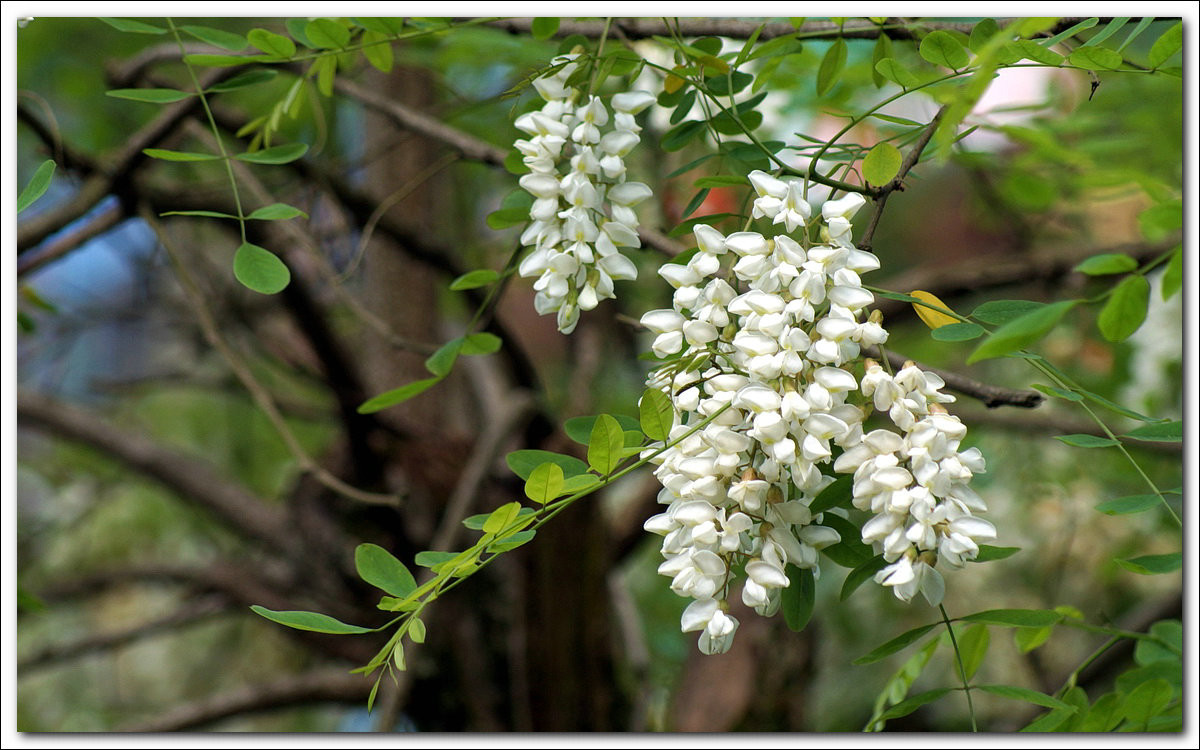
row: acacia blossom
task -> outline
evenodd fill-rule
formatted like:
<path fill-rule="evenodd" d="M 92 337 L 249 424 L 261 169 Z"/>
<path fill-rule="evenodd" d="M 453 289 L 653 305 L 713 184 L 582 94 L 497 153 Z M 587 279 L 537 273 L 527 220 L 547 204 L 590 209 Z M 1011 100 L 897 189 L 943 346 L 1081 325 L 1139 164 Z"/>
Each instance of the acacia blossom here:
<path fill-rule="evenodd" d="M 533 85 L 545 102 L 541 109 L 518 116 L 514 126 L 529 136 L 514 143 L 530 173 L 521 176 L 520 186 L 533 196 L 529 224 L 521 238 L 522 245 L 533 249 L 518 266 L 520 276 L 535 278 L 535 306 L 539 314 L 556 313 L 558 329 L 566 334 L 574 330 L 581 311 L 593 309 L 601 300 L 614 297 L 614 281 L 635 279 L 638 269 L 619 249 L 640 247 L 635 206 L 653 194 L 646 184 L 626 181 L 625 158 L 640 140 L 640 128 L 634 116 L 655 100 L 652 93 L 631 91 L 614 95 L 609 103 L 567 84 L 577 69 L 576 55 L 568 54 L 553 59 L 551 71 L 533 80 Z"/>

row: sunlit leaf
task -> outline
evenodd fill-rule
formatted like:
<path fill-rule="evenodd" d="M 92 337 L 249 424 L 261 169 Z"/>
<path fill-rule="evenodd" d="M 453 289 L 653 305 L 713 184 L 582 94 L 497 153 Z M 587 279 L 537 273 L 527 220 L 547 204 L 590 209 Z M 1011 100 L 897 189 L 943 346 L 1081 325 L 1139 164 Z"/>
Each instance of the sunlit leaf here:
<path fill-rule="evenodd" d="M 330 616 L 318 613 L 303 611 L 274 611 L 258 605 L 252 605 L 251 610 L 262 617 L 277 623 L 294 629 L 334 634 L 358 634 L 371 632 L 371 629 L 344 623 Z"/>
<path fill-rule="evenodd" d="M 371 543 L 359 544 L 355 551 L 355 563 L 358 574 L 365 582 L 395 597 L 402 598 L 407 596 L 416 589 L 415 579 L 405 565 L 384 548 Z"/>

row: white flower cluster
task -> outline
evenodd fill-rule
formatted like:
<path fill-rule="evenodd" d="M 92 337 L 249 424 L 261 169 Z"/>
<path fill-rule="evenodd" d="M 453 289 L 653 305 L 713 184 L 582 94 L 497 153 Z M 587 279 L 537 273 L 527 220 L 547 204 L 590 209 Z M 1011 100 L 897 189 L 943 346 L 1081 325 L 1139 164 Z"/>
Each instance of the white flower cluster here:
<path fill-rule="evenodd" d="M 654 458 L 665 511 L 646 521 L 645 529 L 664 536 L 660 573 L 671 577 L 674 592 L 694 599 L 682 616 L 683 631 L 701 631 L 699 646 L 704 653 L 721 653 L 729 649 L 739 622 L 726 610 L 737 563 L 744 563 L 743 602 L 763 616 L 775 613 L 789 581 L 786 564 L 818 574 L 818 550 L 842 540 L 809 509 L 814 498 L 834 480 L 819 467 L 832 462 L 835 448 L 844 450 L 833 469 L 856 472 L 855 505 L 880 514 L 863 531 L 863 541 L 874 544 L 893 565 L 880 580 L 904 598 L 911 598 L 911 581 L 903 582 L 905 559 L 914 581 L 920 573 L 914 560 L 931 550 L 960 562 L 978 552 L 972 540 L 988 536 L 972 510 L 982 510 L 982 502 L 964 484 L 983 464 L 977 450 L 956 453 L 963 431 L 958 421 L 938 409 L 940 380 L 912 366 L 885 383 L 872 367 L 860 383 L 852 372 L 863 347 L 881 344 L 888 338 L 876 315 L 862 321 L 864 308 L 875 300 L 858 275 L 880 267 L 877 257 L 852 246 L 850 220 L 866 201 L 856 193 L 824 204 L 816 221 L 799 185 L 757 171 L 749 177 L 758 194 L 752 214 L 799 232 L 800 239 L 741 231 L 726 236 L 703 224 L 694 228 L 698 251 L 685 263 L 665 264 L 659 272 L 675 289 L 672 308 L 649 311 L 640 322 L 655 335 L 652 351 L 670 361 L 651 374 L 649 383 L 670 395 L 677 417 L 668 441 L 683 440 Z M 891 414 L 906 436 L 880 430 L 864 435 L 860 393 Z M 907 535 L 916 525 L 929 532 L 923 536 Z M 822 244 L 809 243 L 814 224 Z M 905 544 L 890 536 L 900 525 Z M 903 476 L 886 473 L 888 459 Z M 901 509 L 905 487 L 911 501 Z M 698 422 L 713 419 L 697 431 Z"/>
<path fill-rule="evenodd" d="M 519 185 L 535 197 L 530 212 L 532 221 L 520 239 L 523 245 L 535 248 L 518 266 L 521 277 L 537 277 L 535 307 L 540 314 L 557 313 L 558 330 L 569 334 L 577 324 L 580 312 L 594 308 L 600 300 L 613 297 L 614 280 L 636 279 L 636 267 L 618 248 L 640 248 L 634 206 L 652 195 L 650 188 L 641 182 L 626 182 L 625 158 L 641 139 L 635 116 L 656 99 L 646 91 L 624 92 L 611 97 L 612 112 L 598 96 L 590 96 L 566 83 L 577 69 L 573 54 L 554 58 L 555 70 L 532 81 L 546 104 L 539 110 L 527 113 L 515 120 L 515 126 L 530 137 L 514 142 L 531 172 L 521 177 Z"/>
<path fill-rule="evenodd" d="M 957 569 L 978 554 L 978 542 L 994 540 L 997 534 L 991 523 L 972 514 L 987 510 L 983 500 L 966 482 L 985 469 L 985 461 L 978 448 L 957 451 L 967 428 L 940 405 L 955 399 L 939 392 L 944 383 L 937 375 L 922 371 L 910 362 L 892 377 L 870 359 L 860 386 L 864 396 L 872 398 L 876 409 L 887 414 L 904 435 L 881 429 L 866 434 L 859 445 L 846 451 L 834 464 L 835 472 L 854 472 L 853 497 L 854 507 L 877 514 L 862 527 L 863 542 L 871 543 L 889 565 L 876 574 L 876 581 L 892 588 L 897 597 L 908 602 L 920 590 L 932 605 L 940 602 L 944 592 L 944 580 L 932 565 L 938 561 Z"/>

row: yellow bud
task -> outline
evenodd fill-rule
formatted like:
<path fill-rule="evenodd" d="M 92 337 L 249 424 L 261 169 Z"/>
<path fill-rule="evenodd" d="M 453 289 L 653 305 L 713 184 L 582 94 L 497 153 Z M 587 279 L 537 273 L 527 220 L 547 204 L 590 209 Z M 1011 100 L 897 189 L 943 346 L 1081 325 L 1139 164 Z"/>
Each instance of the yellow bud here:
<path fill-rule="evenodd" d="M 921 304 L 913 303 L 913 307 L 920 318 L 929 328 L 934 329 L 959 322 L 956 318 Z M 950 310 L 949 306 L 931 293 L 919 289 L 908 293 L 913 297 L 926 303 L 943 309 Z"/>

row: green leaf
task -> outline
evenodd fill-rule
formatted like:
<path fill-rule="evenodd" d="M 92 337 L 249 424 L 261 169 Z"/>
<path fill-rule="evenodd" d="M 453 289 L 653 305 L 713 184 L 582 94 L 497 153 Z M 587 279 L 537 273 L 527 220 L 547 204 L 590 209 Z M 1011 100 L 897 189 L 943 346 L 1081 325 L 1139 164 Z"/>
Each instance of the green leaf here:
<path fill-rule="evenodd" d="M 1075 731 L 1084 732 L 1110 732 L 1119 724 L 1123 715 L 1118 711 L 1123 701 L 1123 697 L 1113 691 L 1099 697 L 1079 723 Z"/>
<path fill-rule="evenodd" d="M 562 495 L 565 482 L 562 468 L 554 463 L 547 462 L 538 466 L 530 475 L 524 486 L 525 495 L 534 502 L 544 505 Z"/>
<path fill-rule="evenodd" d="M 1125 25 L 1131 19 L 1128 17 L 1113 17 L 1102 31 L 1096 34 L 1087 40 L 1083 46 L 1092 46 L 1100 44 Z"/>
<path fill-rule="evenodd" d="M 449 551 L 421 551 L 416 554 L 414 558 L 414 563 L 421 567 L 432 568 L 455 559 L 460 553 Z"/>
<path fill-rule="evenodd" d="M 1150 67 L 1157 69 L 1170 59 L 1175 53 L 1182 49 L 1183 39 L 1182 21 L 1167 29 L 1154 43 L 1148 55 L 1147 62 Z"/>
<path fill-rule="evenodd" d="M 498 230 L 525 224 L 530 221 L 530 214 L 528 208 L 503 208 L 490 213 L 486 218 L 487 226 L 492 229 Z"/>
<path fill-rule="evenodd" d="M 1024 732 L 1036 732 L 1038 733 L 1056 731 L 1064 724 L 1073 718 L 1077 714 L 1073 706 L 1069 708 L 1055 709 L 1035 720 L 1019 731 Z"/>
<path fill-rule="evenodd" d="M 943 342 L 958 342 L 972 340 L 985 334 L 986 330 L 980 326 L 972 323 L 963 323 L 959 322 L 941 326 L 930 331 L 931 337 L 935 340 Z"/>
<path fill-rule="evenodd" d="M 1037 628 L 1016 628 L 1013 633 L 1015 645 L 1021 653 L 1028 653 L 1044 644 L 1053 633 L 1054 626 L 1044 626 Z"/>
<path fill-rule="evenodd" d="M 1118 445 L 1119 441 L 1110 438 L 1097 436 L 1088 434 L 1069 434 L 1071 435 L 1055 436 L 1056 439 L 1066 444 L 1074 447 L 1089 448 L 1100 448 Z"/>
<path fill-rule="evenodd" d="M 478 332 L 467 335 L 463 340 L 460 353 L 465 356 L 491 355 L 502 347 L 502 339 L 494 334 L 487 332 Z"/>
<path fill-rule="evenodd" d="M 521 507 L 520 503 L 513 501 L 500 506 L 490 513 L 482 528 L 483 532 L 487 534 L 499 535 L 515 521 L 520 514 Z M 552 464 L 544 464 L 548 467 L 559 468 Z M 528 482 L 525 488 L 528 495 Z M 539 473 L 535 470 L 535 476 Z M 530 481 L 534 480 L 533 476 Z"/>
<path fill-rule="evenodd" d="M 1136 260 L 1127 254 L 1119 253 L 1109 253 L 1092 256 L 1075 266 L 1074 270 L 1092 276 L 1126 273 L 1135 270 L 1138 265 Z"/>
<path fill-rule="evenodd" d="M 1148 281 L 1142 275 L 1130 275 L 1119 283 L 1100 312 L 1097 323 L 1102 334 L 1107 340 L 1115 343 L 1125 340 L 1137 330 L 1145 320 L 1148 310 L 1150 289 Z"/>
<path fill-rule="evenodd" d="M 931 630 L 940 625 L 940 623 L 934 623 L 912 629 L 890 640 L 863 656 L 851 662 L 856 665 L 864 665 L 879 661 L 905 648 L 918 640 Z"/>
<path fill-rule="evenodd" d="M 40 198 L 49 189 L 57 164 L 52 160 L 45 160 L 37 168 L 25 187 L 18 196 L 17 205 L 17 213 L 22 212 Z"/>
<path fill-rule="evenodd" d="M 513 534 L 489 545 L 488 552 L 501 553 L 514 549 L 523 545 L 532 540 L 536 534 L 536 530 L 528 529 Z"/>
<path fill-rule="evenodd" d="M 361 414 L 373 413 L 413 398 L 441 381 L 442 377 L 433 377 L 410 383 L 378 395 L 368 400 L 358 407 L 357 411 Z"/>
<path fill-rule="evenodd" d="M 183 62 L 194 66 L 211 67 L 225 67 L 250 64 L 256 62 L 277 62 L 276 58 L 269 55 L 236 55 L 214 54 L 188 54 L 183 56 Z"/>
<path fill-rule="evenodd" d="M 979 563 L 994 561 L 1007 558 L 1022 550 L 1018 547 L 1000 547 L 988 545 L 979 545 L 979 552 L 972 561 Z"/>
<path fill-rule="evenodd" d="M 973 26 L 969 36 L 969 41 L 968 45 L 969 49 L 977 54 L 981 51 L 987 42 L 1000 31 L 998 24 L 993 18 L 984 18 Z"/>
<path fill-rule="evenodd" d="M 400 598 L 406 597 L 415 590 L 417 586 L 414 577 L 405 565 L 384 548 L 371 543 L 364 543 L 357 546 L 355 553 L 356 570 L 363 581 L 393 596 Z"/>
<path fill-rule="evenodd" d="M 838 478 L 819 492 L 814 498 L 809 505 L 810 512 L 815 516 L 835 507 L 847 507 L 852 496 L 853 476 L 845 475 Z"/>
<path fill-rule="evenodd" d="M 106 91 L 106 95 L 111 97 L 141 102 L 158 104 L 176 102 L 190 97 L 195 94 L 172 89 L 158 88 L 135 88 L 131 89 L 118 89 Z"/>
<path fill-rule="evenodd" d="M 981 304 L 969 315 L 986 324 L 993 325 L 1001 325 L 1045 306 L 1044 303 L 1025 300 L 995 300 Z"/>
<path fill-rule="evenodd" d="M 1129 559 L 1116 559 L 1117 564 L 1131 572 L 1142 575 L 1157 575 L 1171 573 L 1178 570 L 1182 567 L 1182 553 L 1168 553 L 1170 554 L 1147 555 Z"/>
<path fill-rule="evenodd" d="M 1141 232 L 1147 240 L 1154 242 L 1164 239 L 1168 236 L 1182 227 L 1182 202 L 1178 200 L 1170 200 L 1151 206 L 1139 214 L 1138 219 Z"/>
<path fill-rule="evenodd" d="M 254 152 L 238 153 L 235 158 L 245 162 L 258 164 L 277 165 L 289 163 L 302 157 L 308 150 L 307 144 L 301 143 L 293 143 L 273 147 Z"/>
<path fill-rule="evenodd" d="M 352 18 L 351 20 L 360 27 L 389 37 L 398 35 L 403 31 L 404 25 L 404 19 L 399 17 L 366 17 L 362 18 Z"/>
<path fill-rule="evenodd" d="M 875 64 L 875 69 L 880 75 L 907 90 L 915 87 L 920 83 L 919 79 L 893 58 L 886 58 Z"/>
<path fill-rule="evenodd" d="M 840 600 L 844 601 L 865 582 L 869 580 L 880 570 L 888 564 L 881 554 L 856 567 L 848 573 L 839 594 Z"/>
<path fill-rule="evenodd" d="M 823 57 L 818 70 L 816 81 L 816 92 L 818 96 L 823 96 L 833 87 L 845 65 L 848 52 L 847 43 L 839 37 L 830 46 Z"/>
<path fill-rule="evenodd" d="M 903 158 L 900 151 L 889 142 L 884 141 L 876 144 L 864 158 L 862 162 L 862 175 L 870 185 L 883 186 L 889 184 L 897 175 L 901 167 Z"/>
<path fill-rule="evenodd" d="M 147 148 L 142 151 L 150 157 L 166 161 L 181 162 L 194 162 L 213 161 L 220 160 L 220 156 L 213 154 L 190 152 L 183 152 L 164 149 L 152 148 Z"/>
<path fill-rule="evenodd" d="M 289 58 L 296 54 L 295 43 L 289 38 L 261 28 L 256 28 L 247 33 L 247 40 L 251 45 L 274 58 Z"/>
<path fill-rule="evenodd" d="M 593 415 L 576 417 L 566 420 L 563 425 L 566 435 L 575 442 L 584 445 L 589 444 L 598 416 Z M 625 434 L 625 447 L 640 445 L 642 441 L 639 421 L 624 415 L 616 415 L 615 418 Z"/>
<path fill-rule="evenodd" d="M 284 289 L 290 281 L 290 272 L 288 268 L 278 256 L 262 247 L 249 243 L 243 243 L 236 251 L 233 266 L 235 277 L 246 287 L 263 294 L 275 294 Z"/>
<path fill-rule="evenodd" d="M 881 87 L 886 79 L 877 69 L 876 66 L 880 61 L 893 57 L 892 44 L 890 38 L 885 34 L 880 34 L 877 39 L 872 51 L 871 69 L 872 81 L 877 89 Z"/>
<path fill-rule="evenodd" d="M 523 480 L 528 480 L 534 470 L 539 466 L 547 462 L 555 463 L 563 469 L 564 475 L 569 478 L 588 473 L 588 466 L 582 461 L 574 457 L 542 450 L 530 449 L 513 451 L 506 456 L 506 462 L 512 471 Z"/>
<path fill-rule="evenodd" d="M 1046 694 L 1030 689 L 1016 686 L 1004 685 L 979 685 L 975 687 L 980 691 L 1011 699 L 1023 701 L 1050 708 L 1057 708 L 1075 710 L 1073 706 Z"/>
<path fill-rule="evenodd" d="M 704 121 L 690 120 L 682 123 L 667 131 L 662 137 L 660 144 L 661 148 L 666 151 L 676 151 L 681 149 L 698 136 L 704 132 L 705 126 Z"/>
<path fill-rule="evenodd" d="M 939 688 L 917 694 L 906 699 L 888 709 L 878 716 L 877 721 L 884 721 L 909 715 L 919 708 L 940 698 L 951 692 L 951 688 Z"/>
<path fill-rule="evenodd" d="M 343 25 L 329 18 L 317 18 L 308 22 L 304 30 L 305 35 L 311 43 L 322 49 L 342 49 L 350 43 L 350 30 Z"/>
<path fill-rule="evenodd" d="M 651 441 L 666 441 L 674 424 L 675 416 L 675 411 L 668 396 L 663 392 L 655 388 L 647 388 L 639 402 L 639 420 L 642 431 Z"/>
<path fill-rule="evenodd" d="M 163 212 L 160 216 L 189 216 L 228 219 L 236 220 L 238 217 L 234 215 L 221 212 L 204 210 L 186 210 L 184 211 L 175 211 Z"/>
<path fill-rule="evenodd" d="M 239 34 L 209 27 L 194 25 L 185 25 L 180 27 L 182 31 L 202 41 L 217 47 L 236 52 L 244 50 L 248 45 L 246 38 Z"/>
<path fill-rule="evenodd" d="M 1118 515 L 1131 514 L 1145 511 L 1157 506 L 1162 502 L 1157 495 L 1149 494 L 1122 497 L 1102 502 L 1096 505 L 1095 509 L 1107 515 Z"/>
<path fill-rule="evenodd" d="M 1113 50 L 1102 47 L 1089 47 L 1085 46 L 1074 50 L 1067 58 L 1071 64 L 1088 70 L 1117 70 L 1124 62 L 1121 54 Z"/>
<path fill-rule="evenodd" d="M 420 644 L 425 642 L 427 634 L 427 629 L 423 621 L 417 617 L 413 617 L 410 621 L 408 631 L 410 639 L 415 643 Z"/>
<path fill-rule="evenodd" d="M 1060 66 L 1065 59 L 1062 55 L 1029 39 L 1024 39 L 1012 42 L 1012 47 L 1021 57 L 1050 66 Z"/>
<path fill-rule="evenodd" d="M 687 218 L 702 205 L 709 194 L 710 188 L 703 188 L 696 193 L 689 202 L 681 215 L 682 218 Z"/>
<path fill-rule="evenodd" d="M 430 373 L 440 378 L 445 376 L 451 371 L 462 348 L 463 338 L 459 337 L 444 344 L 425 360 L 425 367 Z"/>
<path fill-rule="evenodd" d="M 1097 25 L 1099 18 L 1093 17 L 1084 20 L 1053 36 L 1047 39 L 1040 39 L 1039 43 L 1046 47 L 1051 47 L 1073 36 L 1079 32 Z"/>
<path fill-rule="evenodd" d="M 967 628 L 957 639 L 963 667 L 968 681 L 974 676 L 983 662 L 990 643 L 990 636 L 987 625 L 982 624 L 976 624 Z"/>
<path fill-rule="evenodd" d="M 1159 715 L 1173 699 L 1174 690 L 1170 683 L 1162 679 L 1153 679 L 1140 684 L 1126 696 L 1122 709 L 1125 716 L 1132 725 L 1132 729 L 1147 730 L 1151 719 Z"/>
<path fill-rule="evenodd" d="M 1144 441 L 1159 442 L 1183 442 L 1183 423 L 1179 421 L 1167 422 L 1147 425 L 1133 430 L 1125 434 L 1126 437 Z"/>
<path fill-rule="evenodd" d="M 589 466 L 602 476 L 610 474 L 616 469 L 621 459 L 621 453 L 624 446 L 624 432 L 617 420 L 610 415 L 603 414 L 598 417 L 591 433 L 587 453 Z"/>
<path fill-rule="evenodd" d="M 815 600 L 815 580 L 811 568 L 799 568 L 789 565 L 787 570 L 790 581 L 790 585 L 782 591 L 780 607 L 786 623 L 790 629 L 796 632 L 802 631 L 810 620 L 813 612 Z"/>
<path fill-rule="evenodd" d="M 1016 627 L 1040 627 L 1055 624 L 1062 620 L 1062 614 L 1051 610 L 1015 609 L 995 609 L 972 614 L 958 619 L 967 622 L 975 622 L 993 625 Z"/>
<path fill-rule="evenodd" d="M 1042 384 L 1032 384 L 1033 388 L 1047 395 L 1074 402 L 1082 402 L 1083 396 L 1076 392 Z"/>
<path fill-rule="evenodd" d="M 966 67 L 969 62 L 969 54 L 952 34 L 943 30 L 936 30 L 927 35 L 921 42 L 918 50 L 921 57 L 932 64 L 956 70 Z"/>
<path fill-rule="evenodd" d="M 358 634 L 372 632 L 372 629 L 343 623 L 332 617 L 318 613 L 303 611 L 274 611 L 258 605 L 252 605 L 251 610 L 262 617 L 277 623 L 294 629 L 334 634 Z"/>
<path fill-rule="evenodd" d="M 455 291 L 459 291 L 477 288 L 485 286 L 499 280 L 500 276 L 498 272 L 490 269 L 477 269 L 462 275 L 457 278 L 449 284 L 449 289 Z"/>
<path fill-rule="evenodd" d="M 1162 298 L 1165 302 L 1181 290 L 1183 281 L 1183 265 L 1182 246 L 1179 246 L 1169 260 L 1161 278 L 1161 288 Z"/>
<path fill-rule="evenodd" d="M 734 71 L 727 75 L 718 75 L 706 79 L 706 84 L 710 92 L 716 96 L 726 97 L 741 91 L 753 81 L 753 75 L 740 71 Z"/>
<path fill-rule="evenodd" d="M 1135 647 L 1135 662 L 1142 666 L 1161 661 L 1179 662 L 1180 656 L 1183 652 L 1183 628 L 1180 620 L 1163 620 L 1153 624 L 1149 630 L 1149 634 L 1163 643 L 1139 639 Z"/>
<path fill-rule="evenodd" d="M 260 69 L 243 72 L 221 83 L 215 84 L 207 89 L 208 92 L 227 92 L 247 87 L 272 80 L 278 75 L 278 71 L 274 69 Z"/>
<path fill-rule="evenodd" d="M 539 40 L 547 40 L 554 36 L 558 29 L 560 24 L 560 19 L 557 17 L 535 17 L 532 22 L 531 28 L 531 32 L 534 37 Z"/>
<path fill-rule="evenodd" d="M 369 30 L 363 33 L 362 40 L 363 45 L 362 52 L 368 63 L 378 70 L 384 73 L 390 72 L 394 65 L 394 53 L 388 36 Z"/>
<path fill-rule="evenodd" d="M 166 34 L 168 30 L 163 28 L 127 18 L 114 18 L 102 17 L 97 19 L 118 30 L 124 32 L 158 35 Z"/>
<path fill-rule="evenodd" d="M 1074 300 L 1066 300 L 1044 306 L 1013 319 L 998 328 L 974 350 L 967 360 L 968 364 L 1005 355 L 1028 346 L 1043 337 L 1056 325 L 1066 312 L 1078 303 Z"/>
<path fill-rule="evenodd" d="M 281 203 L 275 203 L 255 210 L 245 218 L 253 220 L 286 220 L 297 217 L 309 218 L 307 214 L 299 209 L 289 205 Z"/>

